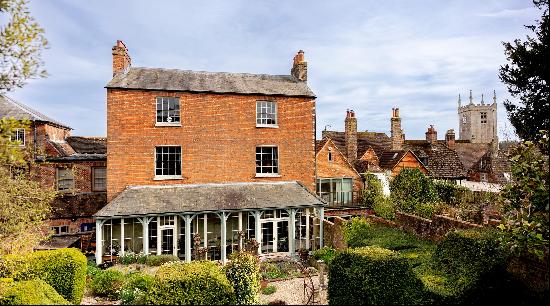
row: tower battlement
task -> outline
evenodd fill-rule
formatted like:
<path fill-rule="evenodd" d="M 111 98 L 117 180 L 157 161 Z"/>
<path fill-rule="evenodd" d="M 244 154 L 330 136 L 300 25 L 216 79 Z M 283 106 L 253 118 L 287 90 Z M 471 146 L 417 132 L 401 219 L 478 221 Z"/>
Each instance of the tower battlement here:
<path fill-rule="evenodd" d="M 493 96 L 492 103 L 488 104 L 484 102 L 484 95 L 481 96 L 481 102 L 475 104 L 472 94 L 471 89 L 468 103 L 463 105 L 460 94 L 458 100 L 459 135 L 459 140 L 468 140 L 474 143 L 490 143 L 494 142 L 498 143 L 497 116 L 497 108 L 496 91 L 493 92 Z"/>

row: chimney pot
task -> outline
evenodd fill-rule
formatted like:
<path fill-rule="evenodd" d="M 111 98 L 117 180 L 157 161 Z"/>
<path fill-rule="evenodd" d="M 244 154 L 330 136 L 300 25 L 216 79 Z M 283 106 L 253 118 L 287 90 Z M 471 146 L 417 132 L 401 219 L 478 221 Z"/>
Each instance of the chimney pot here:
<path fill-rule="evenodd" d="M 398 151 L 403 150 L 404 138 L 404 134 L 402 129 L 401 128 L 401 118 L 399 118 L 399 108 L 392 108 L 391 129 L 391 149 L 395 151 Z"/>
<path fill-rule="evenodd" d="M 112 47 L 112 56 L 113 76 L 119 73 L 124 71 L 131 66 L 131 59 L 129 55 L 128 50 L 126 46 L 122 40 L 117 40 L 116 45 Z"/>
<path fill-rule="evenodd" d="M 301 81 L 307 81 L 307 63 L 305 60 L 304 56 L 304 52 L 303 50 L 299 50 L 297 54 L 294 56 L 293 61 L 293 66 L 291 70 L 291 75 L 297 79 Z"/>
<path fill-rule="evenodd" d="M 356 118 L 353 110 L 348 110 L 345 120 L 345 137 L 346 155 L 350 163 L 353 163 L 357 158 L 357 118 Z"/>
<path fill-rule="evenodd" d="M 446 142 L 447 146 L 451 149 L 454 149 L 455 145 L 455 136 L 454 129 L 450 129 L 446 132 L 445 137 Z"/>
<path fill-rule="evenodd" d="M 434 127 L 435 126 L 431 125 L 430 126 L 425 134 L 426 134 L 426 141 L 430 142 L 428 143 L 433 143 L 437 141 L 437 132 Z"/>

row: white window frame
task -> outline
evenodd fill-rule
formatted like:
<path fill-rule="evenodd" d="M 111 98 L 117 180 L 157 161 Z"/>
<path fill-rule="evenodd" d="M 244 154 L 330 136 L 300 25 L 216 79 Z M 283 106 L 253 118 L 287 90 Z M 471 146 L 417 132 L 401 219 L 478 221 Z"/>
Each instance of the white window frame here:
<path fill-rule="evenodd" d="M 21 145 L 20 143 L 19 146 L 25 146 L 26 144 L 26 132 L 24 128 L 15 128 L 11 137 L 11 141 L 21 141 Z"/>
<path fill-rule="evenodd" d="M 56 168 L 56 187 L 57 191 L 64 192 L 70 191 L 74 189 L 75 187 L 75 176 L 73 171 L 71 168 L 67 168 L 60 167 Z M 70 187 L 68 188 L 62 189 L 58 188 L 60 187 L 59 183 L 60 179 L 60 170 L 67 170 L 72 176 L 72 183 Z M 67 180 L 69 179 L 65 179 L 63 180 Z"/>
<path fill-rule="evenodd" d="M 257 100 L 256 103 L 256 127 L 276 128 L 280 127 L 278 125 L 278 104 L 276 101 L 264 100 Z M 275 123 L 270 124 L 266 123 L 263 123 L 264 119 L 266 121 L 271 118 L 263 118 L 262 119 L 261 114 L 265 114 L 260 111 L 258 111 L 259 108 L 261 110 L 264 109 L 266 110 L 266 116 L 269 115 L 273 115 L 274 113 L 274 119 Z M 275 113 L 271 112 L 267 112 L 267 110 L 270 110 L 273 109 Z M 268 107 L 268 105 L 272 105 L 274 107 Z M 261 104 L 266 104 L 264 105 Z"/>
<path fill-rule="evenodd" d="M 155 146 L 154 151 L 154 180 L 170 180 L 181 179 L 184 177 L 182 176 L 183 170 L 183 150 L 181 145 L 161 145 L 159 146 Z M 179 147 L 180 149 L 180 174 L 178 175 L 157 175 L 157 148 L 161 148 L 159 147 Z"/>
<path fill-rule="evenodd" d="M 280 156 L 279 147 L 276 145 L 257 145 L 255 148 L 256 151 L 258 147 L 259 148 L 276 148 L 277 152 L 277 160 L 276 158 L 277 166 L 277 173 L 258 173 L 256 169 L 258 165 L 256 164 L 257 160 L 255 157 L 255 169 L 256 177 L 281 177 L 280 172 Z M 272 167 L 274 166 L 264 166 L 266 167 Z M 256 157 L 258 153 L 255 152 Z M 263 166 L 259 166 L 261 168 L 265 167 Z M 265 153 L 260 153 L 263 154 Z"/>
<path fill-rule="evenodd" d="M 181 105 L 179 97 L 170 97 L 160 96 L 155 98 L 155 126 L 181 126 Z M 178 111 L 177 121 L 167 122 L 162 121 L 158 121 L 159 101 L 160 98 L 161 100 L 161 107 L 160 111 L 164 112 L 168 112 L 169 110 L 170 109 L 165 110 L 163 107 L 164 103 L 163 99 L 168 99 L 168 104 L 170 104 L 169 100 L 173 98 L 176 102 L 177 100 L 178 108 L 177 113 Z"/>
<path fill-rule="evenodd" d="M 107 178 L 106 167 L 102 167 L 102 166 L 100 167 L 92 167 L 92 173 L 91 177 L 92 183 L 92 191 L 106 191 L 107 187 L 107 183 L 106 182 Z M 104 181 L 104 188 L 97 188 L 96 185 L 96 173 L 95 171 L 99 169 L 104 169 L 105 173 L 105 176 L 103 177 Z M 101 179 L 100 177 L 99 179 Z"/>

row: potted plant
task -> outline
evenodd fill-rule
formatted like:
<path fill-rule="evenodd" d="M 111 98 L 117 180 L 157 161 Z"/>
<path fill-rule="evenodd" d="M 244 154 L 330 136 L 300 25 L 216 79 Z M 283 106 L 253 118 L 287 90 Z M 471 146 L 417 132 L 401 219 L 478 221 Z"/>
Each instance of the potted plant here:
<path fill-rule="evenodd" d="M 305 248 L 301 248 L 299 249 L 298 250 L 298 254 L 300 258 L 302 261 L 307 262 L 309 255 L 309 250 Z"/>

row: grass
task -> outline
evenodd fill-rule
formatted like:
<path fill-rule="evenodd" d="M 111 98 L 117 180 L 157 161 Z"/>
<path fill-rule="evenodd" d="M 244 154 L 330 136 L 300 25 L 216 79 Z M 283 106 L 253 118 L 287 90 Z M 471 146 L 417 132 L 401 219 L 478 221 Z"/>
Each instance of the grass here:
<path fill-rule="evenodd" d="M 261 289 L 262 294 L 266 295 L 270 295 L 276 292 L 277 290 L 277 288 L 273 285 L 269 285 Z"/>

